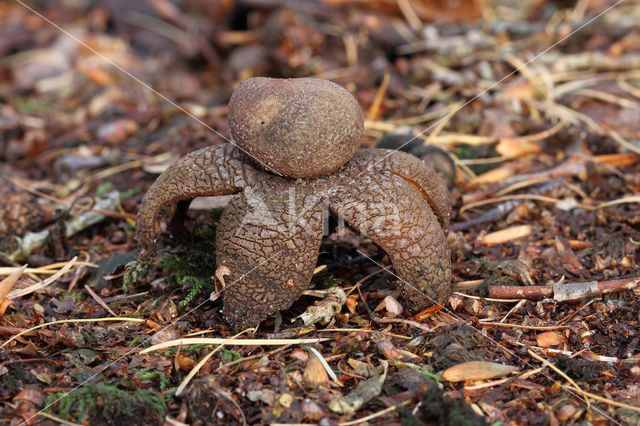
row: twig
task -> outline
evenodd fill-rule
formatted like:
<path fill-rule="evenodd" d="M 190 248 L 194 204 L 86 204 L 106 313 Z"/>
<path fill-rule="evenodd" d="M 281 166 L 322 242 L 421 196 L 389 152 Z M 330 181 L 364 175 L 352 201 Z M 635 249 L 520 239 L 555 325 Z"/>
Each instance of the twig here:
<path fill-rule="evenodd" d="M 217 345 L 244 346 L 274 346 L 296 344 L 312 344 L 332 340 L 329 338 L 318 338 L 296 339 L 243 339 L 221 338 L 182 338 L 157 344 L 145 349 L 140 352 L 140 354 L 145 354 L 153 351 L 165 349 L 177 346 L 196 345 L 200 344 Z"/>
<path fill-rule="evenodd" d="M 10 299 L 15 299 L 34 292 L 54 282 L 68 271 L 75 264 L 77 260 L 77 256 L 76 256 L 68 262 L 58 271 L 56 273 L 45 280 L 22 289 L 17 289 L 10 292 L 6 297 Z"/>
<path fill-rule="evenodd" d="M 516 311 L 526 303 L 526 300 L 523 299 L 514 306 L 509 311 L 499 322 L 504 323 L 505 323 L 507 319 L 512 313 Z"/>
<path fill-rule="evenodd" d="M 521 199 L 511 199 L 503 203 L 483 214 L 470 220 L 454 224 L 451 227 L 451 231 L 460 231 L 482 223 L 492 222 L 500 219 L 508 214 L 512 210 L 524 202 L 524 199 L 520 198 Z M 565 183 L 565 179 L 555 179 L 535 188 L 530 191 L 532 196 L 535 196 L 546 193 L 557 187 L 558 187 Z M 469 208 L 471 204 L 464 207 Z"/>
<path fill-rule="evenodd" d="M 41 411 L 36 414 L 38 415 L 47 418 L 56 422 L 62 425 L 77 426 L 83 426 L 83 425 L 69 421 L 70 420 L 63 419 L 52 414 L 44 411 Z"/>
<path fill-rule="evenodd" d="M 553 288 L 544 286 L 489 286 L 489 293 L 490 297 L 498 299 L 515 299 L 540 300 L 553 296 Z"/>
<path fill-rule="evenodd" d="M 403 407 L 409 404 L 409 400 L 407 400 L 397 405 L 386 408 L 377 412 L 364 417 L 353 420 L 346 422 L 342 422 L 338 424 L 341 426 L 348 426 L 365 423 L 373 419 L 384 415 L 394 411 L 401 407 Z"/>
<path fill-rule="evenodd" d="M 191 370 L 188 374 L 183 380 L 178 387 L 175 392 L 175 396 L 180 396 L 188 384 L 191 380 L 210 358 L 218 351 L 223 348 L 224 344 L 220 344 L 215 348 L 204 356 Z M 248 328 L 238 333 L 231 338 L 231 340 L 235 339 L 243 334 L 252 331 L 256 330 L 253 328 Z"/>
<path fill-rule="evenodd" d="M 591 409 L 591 405 L 589 399 L 584 396 L 584 392 L 577 384 L 577 383 L 552 363 L 538 355 L 536 353 L 529 349 L 528 352 L 531 356 L 540 361 L 552 369 L 572 384 L 575 388 L 575 390 L 579 392 L 583 397 L 586 403 L 589 410 Z"/>
<path fill-rule="evenodd" d="M 275 354 L 290 348 L 290 347 L 294 345 L 285 345 L 265 353 L 263 352 L 247 357 L 243 358 L 220 365 L 217 369 L 212 372 L 213 375 L 218 372 L 224 368 L 228 367 L 248 361 L 266 356 Z"/>
<path fill-rule="evenodd" d="M 385 73 L 381 85 L 378 90 L 372 103 L 367 114 L 367 120 L 372 121 L 376 119 L 379 114 L 380 107 L 384 98 L 390 78 L 389 73 Z"/>
<path fill-rule="evenodd" d="M 85 319 L 79 319 L 61 320 L 45 323 L 39 325 L 25 330 L 13 336 L 1 345 L 0 344 L 0 349 L 2 349 L 11 342 L 21 336 L 34 331 L 41 328 L 47 327 L 51 325 L 70 323 L 94 322 L 111 321 L 122 321 L 142 323 L 146 321 L 145 319 L 134 318 L 120 317 L 103 317 L 105 318 Z"/>
<path fill-rule="evenodd" d="M 560 284 L 553 284 L 554 301 L 573 301 L 580 300 L 586 297 L 614 292 L 634 289 L 639 287 L 640 281 L 640 277 L 630 277 L 621 279 L 602 281 L 581 282 Z"/>
<path fill-rule="evenodd" d="M 480 322 L 481 325 L 486 326 L 493 326 L 514 328 L 518 328 L 528 330 L 552 330 L 565 329 L 569 329 L 572 327 L 566 326 L 561 326 L 557 325 L 551 326 L 530 326 L 518 324 L 505 323 L 495 322 Z"/>
<path fill-rule="evenodd" d="M 398 318 L 381 318 L 376 316 L 371 309 L 362 294 L 360 293 L 361 298 L 371 320 L 379 324 L 395 323 L 406 324 L 424 331 L 429 332 L 433 331 L 431 327 L 426 326 L 415 321 L 406 319 Z M 359 293 L 361 291 L 358 289 Z"/>
<path fill-rule="evenodd" d="M 551 297 L 558 302 L 582 300 L 587 297 L 621 291 L 634 289 L 640 287 L 640 277 L 631 277 L 613 280 L 565 283 L 555 283 L 552 287 L 544 286 L 532 286 L 528 287 L 514 286 L 489 286 L 489 293 L 492 298 L 501 299 L 510 299 L 517 298 L 531 300 L 539 300 Z"/>
<path fill-rule="evenodd" d="M 84 285 L 84 287 L 94 300 L 99 304 L 112 315 L 115 317 L 118 315 L 103 301 L 103 299 L 98 296 L 88 285 Z"/>

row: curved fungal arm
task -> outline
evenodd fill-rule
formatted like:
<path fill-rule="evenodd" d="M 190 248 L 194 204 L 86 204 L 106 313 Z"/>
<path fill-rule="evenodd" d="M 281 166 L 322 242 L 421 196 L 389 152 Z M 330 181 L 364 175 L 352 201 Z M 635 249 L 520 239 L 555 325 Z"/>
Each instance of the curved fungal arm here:
<path fill-rule="evenodd" d="M 188 200 L 201 196 L 223 195 L 237 192 L 258 179 L 256 174 L 261 173 L 243 161 L 243 155 L 236 147 L 230 144 L 223 144 L 198 150 L 184 156 L 160 175 L 147 192 L 138 213 L 136 224 L 136 238 L 141 249 L 141 257 L 148 257 L 155 252 L 156 239 L 160 232 L 159 220 L 163 217 L 171 221 L 173 226 L 180 225 L 176 222 L 184 216 L 184 211 L 188 206 Z"/>
<path fill-rule="evenodd" d="M 272 180 L 246 190 L 234 197 L 225 209 L 217 228 L 216 249 L 216 260 L 218 269 L 225 268 L 228 274 L 225 278 L 224 299 L 224 314 L 233 329 L 237 331 L 254 326 L 272 314 L 288 308 L 300 297 L 312 278 L 322 238 L 323 222 L 323 198 L 296 189 L 284 180 L 274 176 Z"/>
<path fill-rule="evenodd" d="M 373 170 L 386 171 L 398 176 L 417 189 L 428 203 L 437 216 L 444 230 L 448 229 L 451 218 L 451 204 L 448 190 L 444 181 L 432 167 L 426 167 L 422 160 L 406 152 L 377 149 L 375 150 L 362 150 L 358 153 L 367 158 L 359 160 L 372 165 Z"/>
<path fill-rule="evenodd" d="M 399 278 L 398 285 L 401 291 L 405 305 L 411 311 L 416 312 L 433 304 L 444 302 L 449 295 L 451 278 L 450 273 L 450 253 L 443 230 L 420 190 L 394 172 L 374 170 L 362 171 L 354 177 L 355 181 L 335 188 L 330 195 L 329 206 L 333 213 L 343 218 L 349 225 L 381 247 L 388 255 Z"/>

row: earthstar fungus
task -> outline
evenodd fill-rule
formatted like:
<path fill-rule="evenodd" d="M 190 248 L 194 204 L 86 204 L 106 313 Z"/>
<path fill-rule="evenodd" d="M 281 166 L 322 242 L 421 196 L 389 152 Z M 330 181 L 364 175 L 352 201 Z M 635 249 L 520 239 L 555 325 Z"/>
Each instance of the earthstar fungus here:
<path fill-rule="evenodd" d="M 225 144 L 204 148 L 186 155 L 160 175 L 146 194 L 138 215 L 136 230 L 142 258 L 153 257 L 162 219 L 166 220 L 172 232 L 182 232 L 182 221 L 191 199 L 201 196 L 235 194 L 225 209 L 217 227 L 216 248 L 217 267 L 226 266 L 230 271 L 223 294 L 225 316 L 235 330 L 253 326 L 278 311 L 289 308 L 309 285 L 318 257 L 325 217 L 329 212 L 344 219 L 349 225 L 381 247 L 388 255 L 398 276 L 398 285 L 406 307 L 413 312 L 446 300 L 450 291 L 450 256 L 444 233 L 449 224 L 451 207 L 446 186 L 433 170 L 411 154 L 381 149 L 358 149 L 364 129 L 362 112 L 355 99 L 343 88 L 326 80 L 252 78 L 239 85 L 229 103 L 229 118 L 232 134 L 238 145 Z"/>

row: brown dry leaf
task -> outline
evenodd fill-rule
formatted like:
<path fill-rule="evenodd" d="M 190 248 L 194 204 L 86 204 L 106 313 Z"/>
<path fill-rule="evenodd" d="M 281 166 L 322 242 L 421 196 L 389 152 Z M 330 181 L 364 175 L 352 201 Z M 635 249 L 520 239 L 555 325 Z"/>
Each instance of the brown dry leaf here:
<path fill-rule="evenodd" d="M 640 158 L 638 155 L 631 153 L 616 153 L 612 154 L 608 154 L 598 155 L 594 156 L 594 159 L 599 162 L 605 163 L 615 167 L 622 167 L 631 165 L 636 163 Z"/>
<path fill-rule="evenodd" d="M 529 82 L 524 82 L 524 83 L 512 86 L 506 90 L 501 93 L 498 97 L 498 99 L 506 101 L 513 100 L 532 100 L 536 99 L 536 95 L 533 88 Z"/>
<path fill-rule="evenodd" d="M 4 302 L 4 300 L 9 293 L 12 289 L 18 279 L 22 274 L 27 266 L 28 265 L 24 265 L 17 269 L 10 275 L 0 282 L 0 302 Z"/>
<path fill-rule="evenodd" d="M 456 365 L 449 368 L 443 372 L 442 377 L 443 380 L 451 382 L 461 382 L 469 380 L 484 380 L 506 376 L 511 373 L 518 371 L 517 367 L 497 363 L 482 361 L 472 361 Z"/>
<path fill-rule="evenodd" d="M 313 400 L 306 398 L 301 403 L 301 409 L 305 419 L 310 420 L 308 421 L 316 422 L 320 420 L 324 417 L 327 417 L 327 413 L 317 404 Z"/>
<path fill-rule="evenodd" d="M 157 332 L 151 336 L 150 343 L 153 345 L 177 339 L 181 337 L 180 333 L 174 329 L 168 328 L 164 328 Z"/>
<path fill-rule="evenodd" d="M 355 314 L 356 312 L 357 303 L 357 299 L 355 295 L 349 295 L 346 300 L 345 305 L 351 314 Z"/>
<path fill-rule="evenodd" d="M 546 348 L 552 346 L 556 346 L 564 344 L 566 341 L 565 337 L 561 334 L 555 331 L 549 331 L 538 334 L 536 337 L 536 340 L 539 347 Z"/>
<path fill-rule="evenodd" d="M 176 359 L 176 364 L 181 370 L 186 371 L 190 371 L 193 367 L 195 365 L 195 361 L 190 357 L 183 354 L 179 354 Z"/>
<path fill-rule="evenodd" d="M 9 299 L 5 299 L 1 302 L 0 303 L 0 318 L 3 317 L 6 310 L 10 305 L 15 304 Z"/>
<path fill-rule="evenodd" d="M 484 235 L 482 239 L 482 244 L 487 246 L 491 246 L 501 244 L 521 238 L 525 237 L 531 234 L 532 230 L 531 225 L 521 225 L 504 229 Z"/>
<path fill-rule="evenodd" d="M 303 378 L 306 384 L 310 386 L 315 387 L 328 383 L 328 375 L 321 361 L 314 355 L 309 358 L 307 363 L 303 374 Z"/>
<path fill-rule="evenodd" d="M 500 167 L 493 169 L 478 176 L 474 179 L 473 183 L 478 185 L 482 184 L 486 184 L 490 183 L 499 182 L 513 175 L 513 171 L 510 167 L 504 166 L 506 167 Z"/>
<path fill-rule="evenodd" d="M 537 144 L 518 138 L 504 137 L 506 138 L 500 138 L 495 150 L 502 156 L 510 159 L 519 157 L 530 154 L 541 153 L 541 148 Z"/>
<path fill-rule="evenodd" d="M 463 305 L 463 301 L 461 297 L 453 295 L 455 296 L 449 296 L 449 303 L 453 312 L 457 311 L 459 307 Z"/>
<path fill-rule="evenodd" d="M 309 359 L 308 353 L 300 349 L 294 349 L 289 356 L 293 359 L 305 362 Z"/>
<path fill-rule="evenodd" d="M 413 316 L 413 320 L 418 321 L 423 321 L 435 315 L 443 309 L 443 305 L 439 304 L 436 304 L 421 311 Z"/>
<path fill-rule="evenodd" d="M 101 68 L 94 66 L 86 70 L 87 77 L 94 83 L 100 86 L 106 85 L 112 82 L 112 79 L 110 74 Z"/>
<path fill-rule="evenodd" d="M 470 0 L 462 2 L 457 2 L 437 0 L 409 0 L 410 6 L 421 19 L 431 22 L 448 23 L 473 22 L 482 18 L 483 2 L 479 0 Z"/>

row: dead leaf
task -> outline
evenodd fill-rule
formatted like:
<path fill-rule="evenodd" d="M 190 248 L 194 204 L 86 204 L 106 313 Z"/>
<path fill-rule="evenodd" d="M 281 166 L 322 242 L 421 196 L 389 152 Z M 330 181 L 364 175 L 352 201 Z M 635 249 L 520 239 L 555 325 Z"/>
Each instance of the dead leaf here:
<path fill-rule="evenodd" d="M 346 300 L 345 305 L 349 311 L 353 316 L 356 312 L 357 303 L 357 299 L 355 295 L 349 295 Z"/>
<path fill-rule="evenodd" d="M 129 137 L 135 134 L 139 131 L 139 127 L 138 123 L 130 119 L 122 118 L 106 124 L 99 128 L 96 136 L 103 141 L 115 144 L 122 142 Z"/>
<path fill-rule="evenodd" d="M 485 380 L 505 376 L 513 372 L 518 371 L 517 367 L 492 362 L 480 361 L 471 361 L 453 366 L 444 371 L 442 375 L 443 380 L 451 382 L 461 382 L 469 380 Z"/>
<path fill-rule="evenodd" d="M 22 274 L 27 266 L 28 265 L 24 265 L 19 268 L 1 282 L 0 283 L 0 301 L 3 305 L 2 311 L 0 314 L 0 318 L 4 313 L 4 311 L 8 305 L 4 304 L 6 296 L 7 296 L 15 284 L 15 283 Z"/>
<path fill-rule="evenodd" d="M 481 241 L 483 245 L 492 246 L 502 244 L 518 239 L 525 237 L 531 234 L 533 228 L 529 225 L 521 225 L 504 229 L 487 234 L 484 235 Z"/>
<path fill-rule="evenodd" d="M 555 331 L 547 331 L 537 335 L 536 340 L 539 347 L 546 348 L 552 346 L 556 346 L 564 344 L 566 341 L 565 337 L 561 334 Z"/>
<path fill-rule="evenodd" d="M 478 185 L 491 183 L 495 182 L 499 182 L 513 175 L 513 170 L 509 167 L 505 166 L 493 169 L 478 176 L 473 180 L 473 183 Z"/>
<path fill-rule="evenodd" d="M 309 359 L 307 363 L 303 374 L 303 378 L 306 384 L 310 386 L 315 387 L 328 383 L 328 375 L 321 361 L 313 354 Z"/>
<path fill-rule="evenodd" d="M 195 361 L 190 357 L 183 354 L 179 354 L 176 359 L 176 363 L 179 368 L 184 371 L 188 371 L 192 369 L 195 364 Z"/>
<path fill-rule="evenodd" d="M 312 421 L 318 421 L 327 416 L 327 413 L 316 403 L 312 399 L 306 398 L 301 403 L 301 409 L 304 415 L 305 419 Z"/>
<path fill-rule="evenodd" d="M 390 341 L 386 339 L 381 339 L 376 346 L 377 351 L 386 359 L 392 359 L 396 360 L 401 358 L 401 354 L 399 352 L 395 347 Z"/>
<path fill-rule="evenodd" d="M 258 390 L 247 391 L 247 397 L 251 402 L 260 401 L 270 406 L 274 405 L 276 398 L 276 394 L 273 390 L 267 389 L 262 389 Z"/>
<path fill-rule="evenodd" d="M 177 339 L 181 337 L 179 332 L 171 328 L 164 328 L 155 333 L 151 336 L 150 343 L 153 345 Z"/>
<path fill-rule="evenodd" d="M 81 309 L 75 304 L 75 300 L 70 296 L 65 296 L 63 301 L 58 301 L 60 300 L 54 298 L 49 302 L 53 305 L 53 309 L 56 313 L 61 314 L 77 311 Z"/>
<path fill-rule="evenodd" d="M 382 390 L 382 386 L 386 378 L 387 374 L 388 365 L 387 361 L 381 361 L 383 369 L 382 374 L 360 382 L 352 392 L 345 396 L 338 396 L 327 403 L 327 406 L 334 412 L 341 414 L 353 414 L 367 402 L 373 398 L 379 395 Z"/>
<path fill-rule="evenodd" d="M 541 149 L 539 145 L 519 138 L 501 138 L 496 146 L 496 150 L 501 156 L 509 158 L 515 158 L 530 154 L 540 153 Z"/>

